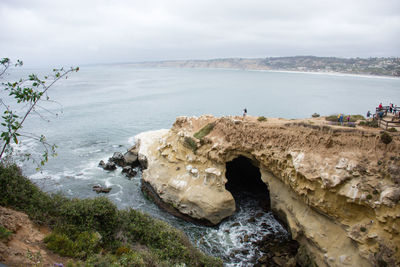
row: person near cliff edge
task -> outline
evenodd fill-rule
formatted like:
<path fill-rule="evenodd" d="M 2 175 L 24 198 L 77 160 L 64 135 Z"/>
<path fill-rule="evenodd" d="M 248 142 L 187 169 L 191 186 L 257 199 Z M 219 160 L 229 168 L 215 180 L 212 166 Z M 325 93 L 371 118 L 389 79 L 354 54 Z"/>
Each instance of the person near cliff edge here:
<path fill-rule="evenodd" d="M 248 109 L 244 108 L 243 112 L 243 116 L 244 118 L 247 114 L 247 110 Z"/>
<path fill-rule="evenodd" d="M 366 113 L 367 119 L 368 120 L 369 120 L 371 115 L 371 113 L 368 109 L 367 115 Z"/>

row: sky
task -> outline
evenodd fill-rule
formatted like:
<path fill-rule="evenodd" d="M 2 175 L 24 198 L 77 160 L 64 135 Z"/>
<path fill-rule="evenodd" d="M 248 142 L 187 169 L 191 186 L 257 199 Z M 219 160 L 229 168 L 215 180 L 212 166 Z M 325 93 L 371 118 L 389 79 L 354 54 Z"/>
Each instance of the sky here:
<path fill-rule="evenodd" d="M 304 55 L 350 57 L 400 57 L 400 0 L 211 0 L 70 0 L 66 1 L 54 0 L 0 0 L 0 58 L 7 57 L 13 60 L 22 59 L 26 65 L 30 66 L 94 64 L 186 59 L 230 58 L 234 57 L 249 58 Z"/>

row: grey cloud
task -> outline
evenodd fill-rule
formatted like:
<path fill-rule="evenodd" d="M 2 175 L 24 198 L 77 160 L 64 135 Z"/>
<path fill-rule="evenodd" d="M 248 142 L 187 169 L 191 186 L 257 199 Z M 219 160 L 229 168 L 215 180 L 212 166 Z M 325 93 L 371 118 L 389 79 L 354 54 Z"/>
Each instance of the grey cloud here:
<path fill-rule="evenodd" d="M 363 57 L 374 56 L 400 56 L 400 0 L 341 0 L 333 1 L 311 0 L 285 0 L 277 1 L 247 0 L 193 1 L 189 0 L 107 1 L 82 0 L 58 1 L 40 0 L 36 1 L 20 0 L 3 0 L 0 5 L 0 57 L 6 56 L 44 64 L 72 64 L 173 59 L 228 57 L 252 57 L 309 54 L 325 56 Z"/>

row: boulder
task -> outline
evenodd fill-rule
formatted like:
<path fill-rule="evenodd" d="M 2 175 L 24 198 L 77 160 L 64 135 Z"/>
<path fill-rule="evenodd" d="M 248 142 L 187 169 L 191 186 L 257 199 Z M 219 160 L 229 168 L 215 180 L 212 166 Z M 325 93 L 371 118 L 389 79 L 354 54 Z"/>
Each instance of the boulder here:
<path fill-rule="evenodd" d="M 109 161 L 114 163 L 118 165 L 119 166 L 123 167 L 126 166 L 126 162 L 124 156 L 121 152 L 115 152 L 111 158 L 110 157 Z"/>
<path fill-rule="evenodd" d="M 99 194 L 100 193 L 108 193 L 110 192 L 112 188 L 107 187 L 103 187 L 99 185 L 95 185 L 94 187 L 93 185 L 93 191 L 94 191 Z"/>
<path fill-rule="evenodd" d="M 127 151 L 123 156 L 126 164 L 127 166 L 131 166 L 134 167 L 139 165 L 138 156 L 137 152 L 131 151 Z"/>
<path fill-rule="evenodd" d="M 113 162 L 107 162 L 103 168 L 105 170 L 109 170 L 111 171 L 116 169 L 116 164 Z"/>
<path fill-rule="evenodd" d="M 123 167 L 122 172 L 123 173 L 129 178 L 131 178 L 137 175 L 137 171 L 135 170 L 130 166 L 125 166 L 127 167 Z"/>
<path fill-rule="evenodd" d="M 104 169 L 106 165 L 104 161 L 102 160 L 101 160 L 98 165 L 100 167 Z"/>
<path fill-rule="evenodd" d="M 101 160 L 98 165 L 100 167 L 104 169 L 104 170 L 108 170 L 111 171 L 116 169 L 116 164 L 113 162 L 109 161 L 106 163 L 102 160 Z"/>

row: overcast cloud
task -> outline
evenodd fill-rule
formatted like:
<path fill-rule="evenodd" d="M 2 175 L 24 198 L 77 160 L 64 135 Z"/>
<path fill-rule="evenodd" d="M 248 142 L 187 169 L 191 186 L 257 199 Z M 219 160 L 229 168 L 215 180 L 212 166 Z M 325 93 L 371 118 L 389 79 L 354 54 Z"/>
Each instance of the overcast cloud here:
<path fill-rule="evenodd" d="M 203 59 L 233 57 L 260 57 L 306 55 L 350 57 L 400 56 L 400 0 L 394 0 L 290 0 L 197 0 L 125 0 L 71 0 L 67 1 L 49 0 L 0 0 L 0 57 L 19 58 L 29 65 L 39 65 L 105 63 L 177 59 Z"/>

